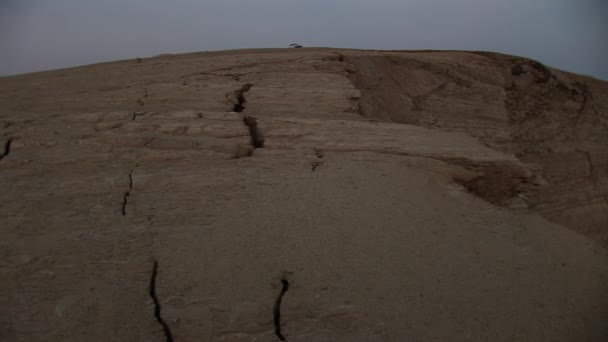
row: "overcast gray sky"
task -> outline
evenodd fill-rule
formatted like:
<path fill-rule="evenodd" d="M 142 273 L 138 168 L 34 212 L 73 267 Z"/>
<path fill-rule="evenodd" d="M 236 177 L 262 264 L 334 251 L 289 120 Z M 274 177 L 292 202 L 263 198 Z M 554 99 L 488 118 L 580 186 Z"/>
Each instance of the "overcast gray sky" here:
<path fill-rule="evenodd" d="M 0 75 L 12 74 L 167 53 L 261 47 L 285 47 L 293 41 L 304 45 L 372 49 L 447 49 L 496 51 L 529 57 L 555 67 L 608 80 L 608 0 L 319 0 L 32 0 L 0 0 Z"/>

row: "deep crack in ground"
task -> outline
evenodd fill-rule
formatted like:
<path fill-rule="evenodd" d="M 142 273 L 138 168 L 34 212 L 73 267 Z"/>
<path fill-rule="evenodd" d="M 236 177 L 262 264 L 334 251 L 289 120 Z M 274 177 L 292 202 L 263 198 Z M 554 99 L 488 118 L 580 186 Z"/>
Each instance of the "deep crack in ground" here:
<path fill-rule="evenodd" d="M 0 154 L 0 161 L 11 153 L 10 152 L 12 142 L 12 138 L 9 138 L 5 143 L 4 148 L 2 154 Z"/>
<path fill-rule="evenodd" d="M 245 95 L 253 86 L 254 85 L 250 83 L 246 83 L 239 89 L 235 92 L 237 102 L 234 104 L 233 111 L 236 112 L 240 113 L 244 111 L 246 100 Z"/>
<path fill-rule="evenodd" d="M 315 153 L 315 155 L 317 158 L 317 160 L 312 162 L 312 166 L 311 168 L 313 172 L 315 172 L 317 168 L 323 164 L 322 159 L 324 156 L 324 154 L 322 150 L 318 149 L 314 149 Z"/>
<path fill-rule="evenodd" d="M 257 119 L 256 117 L 244 115 L 243 120 L 244 124 L 248 127 L 251 139 L 251 143 L 254 148 L 263 148 L 265 140 L 261 131 L 258 126 Z"/>
<path fill-rule="evenodd" d="M 132 115 L 131 120 L 135 121 L 138 116 L 142 116 L 146 114 L 146 112 L 138 112 L 134 111 L 133 113 L 132 111 Z"/>
<path fill-rule="evenodd" d="M 129 178 L 129 184 L 128 191 L 124 192 L 123 196 L 122 209 L 122 216 L 126 216 L 126 210 L 128 202 L 128 200 L 131 194 L 131 192 L 133 188 L 133 181 L 132 172 L 130 172 L 128 176 Z"/>
<path fill-rule="evenodd" d="M 243 115 L 243 122 L 248 128 L 250 134 L 251 140 L 251 144 L 254 148 L 260 148 L 264 147 L 264 139 L 261 131 L 258 126 L 257 119 L 256 117 L 247 115 Z M 245 105 L 247 101 L 245 94 L 253 87 L 253 83 L 244 83 L 241 88 L 235 91 L 236 102 L 233 108 L 233 112 L 242 113 L 245 109 Z"/>
<path fill-rule="evenodd" d="M 286 278 L 282 278 L 281 281 L 282 286 L 281 291 L 275 303 L 274 310 L 274 317 L 275 333 L 278 338 L 282 341 L 286 341 L 286 339 L 282 332 L 281 325 L 281 306 L 283 297 L 289 288 L 289 282 Z"/>
<path fill-rule="evenodd" d="M 158 268 L 159 264 L 157 260 L 154 260 L 151 278 L 150 281 L 149 293 L 154 303 L 154 311 L 155 317 L 158 323 L 162 326 L 165 337 L 167 342 L 172 342 L 174 341 L 172 333 L 168 325 L 162 317 L 161 312 L 161 306 L 157 296 L 156 289 L 156 281 L 158 273 Z"/>

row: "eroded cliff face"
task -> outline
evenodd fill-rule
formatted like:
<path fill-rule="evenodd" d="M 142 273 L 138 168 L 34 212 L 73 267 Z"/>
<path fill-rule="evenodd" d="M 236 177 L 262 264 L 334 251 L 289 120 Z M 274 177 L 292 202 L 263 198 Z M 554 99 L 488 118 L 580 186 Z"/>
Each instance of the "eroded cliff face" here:
<path fill-rule="evenodd" d="M 608 243 L 607 165 L 608 157 L 608 115 L 606 83 L 587 77 L 579 76 L 548 68 L 537 62 L 517 57 L 488 53 L 409 53 L 371 56 L 353 56 L 350 77 L 362 92 L 360 107 L 362 115 L 381 120 L 415 125 L 447 131 L 461 131 L 478 138 L 483 143 L 495 149 L 516 155 L 525 168 L 517 170 L 507 167 L 493 165 L 482 170 L 484 176 L 464 184 L 473 192 L 495 204 L 510 206 L 516 198 L 517 204 L 531 208 L 548 219 L 576 230 L 604 244 Z"/>
<path fill-rule="evenodd" d="M 186 341 L 378 341 L 395 340 L 449 341 L 576 340 L 603 341 L 608 335 L 608 254 L 605 247 L 608 242 L 608 85 L 604 82 L 559 71 L 523 58 L 480 52 L 389 52 L 325 49 L 231 51 L 163 56 L 0 78 L 0 238 L 1 244 L 0 339 L 11 341 L 115 340 Z"/>

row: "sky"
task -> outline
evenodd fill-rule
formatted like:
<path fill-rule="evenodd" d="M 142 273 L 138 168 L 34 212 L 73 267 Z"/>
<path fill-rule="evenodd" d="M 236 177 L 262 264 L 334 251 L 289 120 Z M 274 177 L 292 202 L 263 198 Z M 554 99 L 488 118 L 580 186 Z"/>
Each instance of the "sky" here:
<path fill-rule="evenodd" d="M 410 50 L 421 49 L 454 50 L 480 50 L 500 52 L 532 58 L 551 66 L 608 80 L 608 0 L 307 0 L 15 0 L 0 0 L 0 75 L 6 75 L 60 68 L 113 60 L 152 56 L 160 54 L 245 48 L 286 47 L 291 43 L 313 46 L 371 49 Z"/>

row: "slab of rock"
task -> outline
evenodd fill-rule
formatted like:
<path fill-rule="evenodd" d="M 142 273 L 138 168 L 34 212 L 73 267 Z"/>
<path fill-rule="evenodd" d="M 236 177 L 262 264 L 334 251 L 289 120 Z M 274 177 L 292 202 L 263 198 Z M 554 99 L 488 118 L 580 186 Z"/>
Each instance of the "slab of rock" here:
<path fill-rule="evenodd" d="M 529 341 L 604 341 L 608 336 L 608 125 L 608 83 L 563 72 L 523 58 L 487 53 L 451 52 L 386 52 L 327 49 L 267 49 L 170 55 L 0 78 L 0 274 L 0 340 L 13 341 Z"/>

